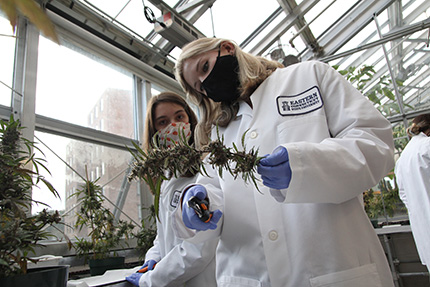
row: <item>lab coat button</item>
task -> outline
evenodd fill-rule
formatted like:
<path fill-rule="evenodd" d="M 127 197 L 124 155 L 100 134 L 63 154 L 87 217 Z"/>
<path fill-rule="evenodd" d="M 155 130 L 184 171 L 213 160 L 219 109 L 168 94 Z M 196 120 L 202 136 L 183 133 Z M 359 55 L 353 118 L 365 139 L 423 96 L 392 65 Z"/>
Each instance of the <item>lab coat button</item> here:
<path fill-rule="evenodd" d="M 255 131 L 252 131 L 250 134 L 250 138 L 253 139 L 255 139 L 258 135 L 259 134 Z"/>
<path fill-rule="evenodd" d="M 275 241 L 278 237 L 278 233 L 275 231 L 273 230 L 269 232 L 269 239 L 273 241 Z"/>

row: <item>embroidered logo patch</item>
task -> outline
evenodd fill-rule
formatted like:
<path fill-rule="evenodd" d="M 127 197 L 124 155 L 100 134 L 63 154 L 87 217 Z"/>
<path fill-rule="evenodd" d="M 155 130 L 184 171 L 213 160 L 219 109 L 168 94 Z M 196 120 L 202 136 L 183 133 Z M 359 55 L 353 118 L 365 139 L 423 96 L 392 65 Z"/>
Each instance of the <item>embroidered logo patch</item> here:
<path fill-rule="evenodd" d="M 317 110 L 323 106 L 323 101 L 319 89 L 315 86 L 297 95 L 287 96 L 281 96 L 277 97 L 277 103 L 279 114 L 283 116 L 288 116 L 304 114 Z"/>
<path fill-rule="evenodd" d="M 175 208 L 176 208 L 180 200 L 181 195 L 181 191 L 177 190 L 175 190 L 171 198 L 171 200 L 170 205 Z"/>

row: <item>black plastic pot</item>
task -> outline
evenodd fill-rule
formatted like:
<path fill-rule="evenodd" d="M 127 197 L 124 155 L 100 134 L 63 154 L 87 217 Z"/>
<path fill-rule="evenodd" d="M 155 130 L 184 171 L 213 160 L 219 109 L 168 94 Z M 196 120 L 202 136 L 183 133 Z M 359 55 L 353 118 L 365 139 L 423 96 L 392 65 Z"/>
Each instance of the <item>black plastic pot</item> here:
<path fill-rule="evenodd" d="M 118 269 L 123 269 L 124 267 L 125 257 L 108 257 L 110 258 L 98 259 L 90 259 L 89 262 L 90 272 L 91 276 L 101 275 L 105 273 L 107 270 Z"/>
<path fill-rule="evenodd" d="M 378 221 L 378 219 L 370 219 L 371 222 L 373 227 L 375 228 L 379 228 Z"/>
<path fill-rule="evenodd" d="M 44 267 L 28 269 L 27 274 L 3 278 L 0 278 L 0 287 L 15 287 L 19 286 L 34 287 L 66 287 L 68 279 L 68 272 L 69 266 L 54 266 L 52 267 Z"/>

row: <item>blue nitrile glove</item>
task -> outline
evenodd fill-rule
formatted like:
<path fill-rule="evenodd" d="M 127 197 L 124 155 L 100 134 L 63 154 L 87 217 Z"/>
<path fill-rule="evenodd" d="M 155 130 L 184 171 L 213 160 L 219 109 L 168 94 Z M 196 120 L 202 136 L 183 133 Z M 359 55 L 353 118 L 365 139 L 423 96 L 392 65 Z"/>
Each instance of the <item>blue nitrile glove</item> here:
<path fill-rule="evenodd" d="M 156 261 L 151 259 L 151 260 L 146 261 L 143 266 L 142 266 L 140 270 L 146 269 L 144 268 L 147 267 L 147 271 L 153 270 L 157 262 Z M 143 273 L 145 272 L 141 272 L 139 273 Z"/>
<path fill-rule="evenodd" d="M 182 218 L 185 226 L 191 229 L 202 231 L 210 229 L 216 229 L 218 222 L 222 215 L 222 212 L 219 210 L 214 210 L 212 216 L 209 222 L 203 222 L 198 216 L 194 209 L 188 206 L 187 202 L 194 196 L 202 200 L 207 198 L 207 191 L 203 186 L 199 185 L 194 185 L 185 191 L 183 198 L 182 205 Z"/>
<path fill-rule="evenodd" d="M 142 273 L 134 273 L 130 275 L 125 278 L 126 280 L 135 286 L 139 286 L 139 281 L 141 277 L 144 274 Z"/>
<path fill-rule="evenodd" d="M 288 150 L 284 147 L 280 146 L 274 150 L 272 154 L 268 155 L 262 159 L 261 159 L 257 168 L 257 172 L 261 175 L 264 185 L 270 188 L 277 189 L 279 190 L 288 188 L 291 180 L 292 173 L 289 162 Z"/>
<path fill-rule="evenodd" d="M 154 260 L 149 260 L 144 263 L 144 265 L 136 272 L 138 273 L 130 274 L 132 275 L 126 277 L 126 280 L 136 286 L 139 286 L 139 281 L 141 277 L 145 272 L 153 270 L 157 262 Z"/>

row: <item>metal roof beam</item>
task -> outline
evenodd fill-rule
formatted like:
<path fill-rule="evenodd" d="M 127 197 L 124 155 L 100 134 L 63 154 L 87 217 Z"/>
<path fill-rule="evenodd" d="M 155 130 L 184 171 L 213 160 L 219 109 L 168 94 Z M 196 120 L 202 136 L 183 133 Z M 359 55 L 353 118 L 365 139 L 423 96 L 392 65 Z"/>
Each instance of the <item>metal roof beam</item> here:
<path fill-rule="evenodd" d="M 359 32 L 368 24 L 372 21 L 375 14 L 378 15 L 396 0 L 381 0 L 377 1 L 363 1 L 348 15 L 341 20 L 339 24 L 335 26 L 320 39 L 318 41 L 320 46 L 324 48 L 323 55 L 332 55 L 336 52 Z M 302 55 L 302 60 L 307 60 L 315 58 L 314 52 L 309 50 Z"/>
<path fill-rule="evenodd" d="M 292 27 L 296 24 L 298 20 L 303 18 L 306 13 L 320 1 L 318 0 L 303 0 L 297 7 L 293 9 L 292 13 L 288 14 L 275 28 L 268 32 L 267 32 L 265 37 L 257 43 L 254 47 L 250 49 L 249 53 L 256 55 L 260 55 L 264 53 L 268 49 L 284 34 Z"/>
<path fill-rule="evenodd" d="M 282 12 L 283 11 L 281 7 L 280 7 L 277 9 L 255 30 L 240 44 L 240 47 L 243 49 L 262 32 L 265 28 L 277 18 Z"/>
<path fill-rule="evenodd" d="M 425 108 L 427 109 L 413 111 L 407 112 L 404 116 L 400 115 L 390 116 L 386 118 L 392 123 L 395 123 L 403 121 L 404 118 L 408 119 L 412 119 L 419 115 L 430 112 L 430 110 L 429 108 Z"/>
<path fill-rule="evenodd" d="M 413 49 L 421 43 L 417 42 L 412 42 L 404 48 L 403 47 L 403 52 L 402 56 L 398 55 L 395 56 L 391 58 L 392 65 L 396 65 L 400 63 L 404 58 L 408 56 L 408 58 L 403 62 L 407 62 L 410 57 L 412 57 L 413 56 L 409 54 L 415 50 Z M 376 82 L 388 71 L 387 65 L 383 65 L 383 67 L 377 71 L 372 80 L 367 83 L 365 89 L 371 86 Z M 378 60 L 371 64 L 375 67 L 379 62 L 384 60 L 385 59 L 382 55 Z M 378 48 L 379 49 L 381 48 L 380 47 L 376 47 L 366 52 L 373 51 L 374 54 Z M 426 30 L 423 34 L 427 33 Z M 404 40 L 401 41 L 404 42 Z M 398 44 L 401 45 L 401 43 Z"/>
<path fill-rule="evenodd" d="M 403 24 L 400 26 L 404 26 L 411 23 L 412 22 L 421 14 L 430 7 L 430 1 L 428 1 L 418 6 L 419 7 L 410 13 L 407 17 L 402 20 Z M 372 48 L 373 49 L 368 49 L 365 53 L 352 63 L 348 66 L 357 67 L 368 58 L 373 55 L 376 49 Z M 367 43 L 376 35 L 376 31 L 375 31 L 365 38 L 359 45 L 359 46 L 363 45 Z M 349 56 L 342 57 L 340 61 L 336 64 L 340 65 L 346 61 L 352 55 L 347 55 Z M 412 1 L 407 2 L 403 7 L 403 11 L 407 9 L 411 4 L 412 6 Z M 381 23 L 381 28 L 385 28 L 389 23 L 387 21 L 382 24 Z"/>
<path fill-rule="evenodd" d="M 428 69 L 419 75 L 417 75 L 410 83 L 409 82 L 407 87 L 400 87 L 400 91 L 403 104 L 411 104 L 414 99 L 417 96 L 411 95 L 409 95 L 405 100 L 405 94 L 409 92 L 412 89 L 411 86 L 417 86 L 417 88 L 422 81 L 422 80 L 430 76 L 430 70 Z M 415 63 L 417 67 L 422 67 L 427 65 L 428 67 L 430 57 L 426 55 L 416 61 Z M 379 70 L 374 76 L 373 78 L 376 82 L 381 76 L 387 72 L 387 69 L 385 65 L 383 69 Z M 394 60 L 390 61 L 395 64 L 399 62 L 398 58 Z M 384 97 L 382 96 L 378 99 L 382 100 Z M 419 93 L 418 89 L 416 93 Z M 416 69 L 419 70 L 420 68 Z"/>
<path fill-rule="evenodd" d="M 185 14 L 189 12 L 191 12 L 197 8 L 204 6 L 211 7 L 216 0 L 194 0 L 196 1 L 188 2 L 178 7 L 177 6 L 176 11 L 181 14 Z"/>
<path fill-rule="evenodd" d="M 430 27 L 430 19 L 426 19 L 426 20 L 413 24 L 406 26 L 391 32 L 385 34 L 382 39 L 369 43 L 365 44 L 353 49 L 335 55 L 331 55 L 318 59 L 321 61 L 327 62 L 364 50 L 374 47 L 404 36 L 409 35 L 416 32 Z"/>
<path fill-rule="evenodd" d="M 294 47 L 293 41 L 295 37 L 300 36 L 304 43 L 306 43 L 309 48 L 317 54 L 321 49 L 317 42 L 317 41 L 310 28 L 309 29 L 309 24 L 314 20 L 320 16 L 318 14 L 315 19 L 313 19 L 308 24 L 305 20 L 303 14 L 303 17 L 299 17 L 295 25 L 294 25 L 298 32 L 289 41 L 291 46 Z M 298 6 L 295 0 L 278 0 L 278 2 L 283 9 L 286 15 L 293 13 L 294 9 Z M 328 7 L 332 5 L 336 0 L 334 0 Z M 324 10 L 320 12 L 321 14 Z"/>

